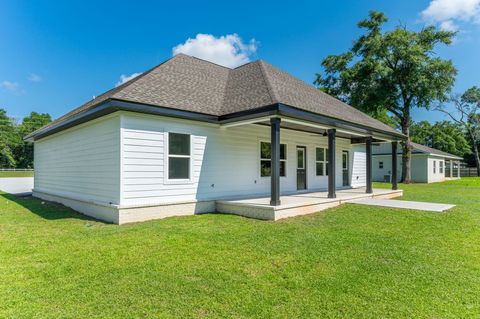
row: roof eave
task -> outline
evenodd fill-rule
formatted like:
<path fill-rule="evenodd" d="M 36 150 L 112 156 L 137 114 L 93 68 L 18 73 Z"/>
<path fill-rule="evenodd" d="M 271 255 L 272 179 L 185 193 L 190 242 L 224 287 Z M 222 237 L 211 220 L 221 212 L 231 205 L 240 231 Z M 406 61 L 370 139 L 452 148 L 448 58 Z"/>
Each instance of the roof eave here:
<path fill-rule="evenodd" d="M 171 117 L 214 123 L 218 122 L 218 116 L 199 113 L 164 107 L 143 104 L 115 99 L 109 99 L 88 110 L 80 113 L 68 119 L 53 126 L 38 130 L 23 138 L 28 141 L 34 141 L 84 123 L 117 111 L 125 111 Z"/>
<path fill-rule="evenodd" d="M 127 111 L 148 114 L 173 117 L 213 123 L 225 123 L 252 118 L 256 118 L 268 115 L 279 115 L 323 124 L 342 129 L 360 133 L 366 135 L 373 135 L 387 139 L 398 140 L 405 140 L 406 136 L 398 132 L 389 132 L 379 129 L 370 127 L 299 109 L 294 107 L 279 103 L 253 109 L 220 116 L 199 113 L 170 108 L 139 103 L 116 99 L 107 99 L 107 100 L 95 106 L 88 110 L 75 115 L 69 119 L 44 129 L 40 129 L 26 136 L 25 140 L 30 141 L 34 141 L 105 115 L 118 111 Z"/>

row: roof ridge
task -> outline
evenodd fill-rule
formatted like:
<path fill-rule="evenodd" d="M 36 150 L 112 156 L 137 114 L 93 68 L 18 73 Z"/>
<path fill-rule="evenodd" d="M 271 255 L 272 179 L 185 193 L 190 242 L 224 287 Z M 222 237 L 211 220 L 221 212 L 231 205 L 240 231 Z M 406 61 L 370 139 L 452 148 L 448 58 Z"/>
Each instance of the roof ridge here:
<path fill-rule="evenodd" d="M 58 123 L 58 122 L 66 120 L 74 116 L 87 111 L 93 108 L 109 99 L 114 98 L 118 93 L 137 81 L 150 73 L 162 65 L 174 59 L 177 56 L 174 56 L 166 60 L 143 72 L 137 76 L 122 84 L 118 86 L 112 88 L 99 95 L 76 108 L 35 131 L 28 135 L 29 136 L 39 131 L 52 126 Z M 93 103 L 87 107 L 83 109 L 81 109 L 89 103 Z M 97 102 L 94 101 L 97 100 Z"/>
<path fill-rule="evenodd" d="M 118 93 L 129 86 L 152 72 L 159 67 L 171 61 L 179 55 L 176 55 L 162 62 L 147 70 L 143 72 L 137 76 L 122 84 L 106 92 L 105 93 L 105 94 L 111 91 L 111 90 L 118 89 L 111 97 L 113 97 Z"/>
<path fill-rule="evenodd" d="M 216 66 L 221 66 L 219 67 L 225 68 L 229 70 L 233 70 L 235 68 L 231 68 L 214 62 L 204 59 L 191 55 L 190 55 L 183 53 L 179 53 L 174 56 L 175 57 L 181 55 L 192 58 L 199 60 L 203 62 L 206 62 L 212 64 Z"/>
<path fill-rule="evenodd" d="M 267 87 L 268 94 L 270 95 L 270 100 L 271 98 L 272 103 L 274 103 L 278 101 L 278 98 L 275 93 L 273 87 L 269 81 L 267 77 L 267 73 L 264 64 L 265 62 L 262 60 L 260 59 L 256 61 L 260 65 L 260 69 L 262 74 L 262 76 Z"/>

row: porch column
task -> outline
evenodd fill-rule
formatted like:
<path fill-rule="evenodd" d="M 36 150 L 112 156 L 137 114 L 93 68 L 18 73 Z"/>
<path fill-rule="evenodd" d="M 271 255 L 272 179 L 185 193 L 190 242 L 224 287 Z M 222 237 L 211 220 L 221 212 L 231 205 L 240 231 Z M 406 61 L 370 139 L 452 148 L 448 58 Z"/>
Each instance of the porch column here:
<path fill-rule="evenodd" d="M 326 132 L 328 132 L 328 165 L 327 163 L 328 171 L 328 198 L 336 198 L 336 171 L 335 167 L 336 167 L 335 163 L 336 159 L 336 129 L 330 129 Z"/>
<path fill-rule="evenodd" d="M 460 161 L 458 161 L 457 164 L 457 177 L 460 178 L 461 176 Z"/>
<path fill-rule="evenodd" d="M 453 178 L 453 160 L 451 160 L 449 161 L 450 167 L 450 178 Z"/>
<path fill-rule="evenodd" d="M 393 141 L 392 144 L 391 149 L 392 159 L 391 172 L 391 176 L 392 190 L 396 190 L 398 189 L 397 184 L 397 145 L 398 145 L 397 141 Z"/>
<path fill-rule="evenodd" d="M 276 206 L 280 205 L 280 128 L 281 118 L 270 118 L 271 126 L 271 195 L 270 206 Z"/>
<path fill-rule="evenodd" d="M 372 137 L 367 137 L 366 140 L 366 193 L 370 194 L 373 193 L 372 184 Z"/>

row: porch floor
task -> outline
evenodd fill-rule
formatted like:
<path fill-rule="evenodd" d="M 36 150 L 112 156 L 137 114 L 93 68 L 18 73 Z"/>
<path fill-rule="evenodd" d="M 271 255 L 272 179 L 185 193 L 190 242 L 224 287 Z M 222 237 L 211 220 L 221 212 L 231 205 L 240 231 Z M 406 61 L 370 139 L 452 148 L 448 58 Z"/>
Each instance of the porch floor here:
<path fill-rule="evenodd" d="M 280 196 L 281 205 L 275 206 L 270 206 L 270 197 L 251 198 L 235 200 L 222 200 L 216 202 L 216 211 L 224 213 L 230 213 L 239 215 L 249 217 L 267 220 L 274 220 L 313 213 L 329 208 L 337 206 L 343 203 L 362 198 L 378 198 L 387 199 L 402 196 L 404 191 L 400 190 L 381 189 L 375 188 L 372 194 L 367 194 L 364 188 L 353 188 L 349 189 L 336 190 L 336 198 L 332 199 L 328 197 L 328 192 L 309 192 Z"/>

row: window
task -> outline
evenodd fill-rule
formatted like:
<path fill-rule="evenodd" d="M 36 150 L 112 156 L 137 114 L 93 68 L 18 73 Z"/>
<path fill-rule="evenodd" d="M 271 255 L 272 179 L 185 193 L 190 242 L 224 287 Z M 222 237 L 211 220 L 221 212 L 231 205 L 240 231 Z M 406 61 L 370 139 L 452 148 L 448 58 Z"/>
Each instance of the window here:
<path fill-rule="evenodd" d="M 186 180 L 190 179 L 190 172 L 191 150 L 190 143 L 191 145 L 191 139 L 189 134 L 168 133 L 168 179 L 175 180 Z"/>
<path fill-rule="evenodd" d="M 436 171 L 436 162 L 434 159 L 433 164 L 433 172 L 435 175 Z"/>
<path fill-rule="evenodd" d="M 261 177 L 267 177 L 271 176 L 271 144 L 268 142 L 260 142 L 260 171 Z M 286 153 L 287 153 L 286 148 L 286 144 L 280 144 L 280 176 L 285 177 L 286 175 L 286 162 L 287 158 Z"/>
<path fill-rule="evenodd" d="M 384 165 L 383 161 L 380 161 L 379 164 L 379 169 L 383 169 L 384 167 Z"/>
<path fill-rule="evenodd" d="M 444 163 L 443 161 L 439 161 L 439 173 L 442 174 L 444 173 Z"/>
<path fill-rule="evenodd" d="M 318 148 L 317 146 L 316 151 L 316 176 L 327 176 L 328 174 L 328 149 L 324 148 Z"/>

